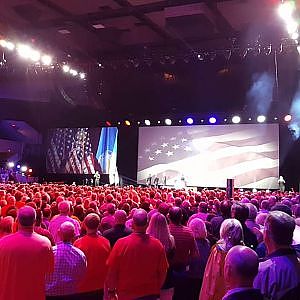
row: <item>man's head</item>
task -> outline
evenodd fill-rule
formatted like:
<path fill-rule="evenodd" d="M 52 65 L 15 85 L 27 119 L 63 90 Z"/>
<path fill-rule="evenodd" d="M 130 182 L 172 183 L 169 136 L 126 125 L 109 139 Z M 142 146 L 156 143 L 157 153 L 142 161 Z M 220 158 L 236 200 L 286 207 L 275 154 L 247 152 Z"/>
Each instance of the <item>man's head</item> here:
<path fill-rule="evenodd" d="M 125 211 L 123 210 L 117 210 L 114 215 L 115 219 L 115 224 L 119 225 L 123 225 L 125 224 L 127 219 L 127 215 Z"/>
<path fill-rule="evenodd" d="M 72 242 L 75 236 L 75 228 L 73 224 L 71 222 L 67 221 L 63 223 L 62 223 L 58 231 L 58 233 L 60 237 L 63 242 Z"/>
<path fill-rule="evenodd" d="M 295 227 L 295 220 L 290 216 L 286 213 L 281 211 L 273 211 L 269 213 L 266 219 L 264 229 L 264 241 L 268 250 L 269 254 L 280 248 L 288 248 L 292 244 L 293 238 L 293 234 Z"/>
<path fill-rule="evenodd" d="M 59 213 L 63 215 L 68 215 L 70 211 L 70 203 L 67 201 L 63 201 L 59 203 L 58 206 Z"/>
<path fill-rule="evenodd" d="M 93 213 L 89 213 L 84 219 L 84 224 L 88 232 L 97 232 L 100 224 L 100 218 L 97 214 Z"/>
<path fill-rule="evenodd" d="M 245 246 L 238 245 L 231 248 L 227 254 L 225 260 L 224 271 L 225 281 L 229 289 L 243 287 L 253 287 L 253 281 L 256 276 L 258 272 L 258 268 L 259 264 L 258 255 L 251 249 Z"/>
<path fill-rule="evenodd" d="M 247 219 L 248 219 L 249 215 L 249 210 L 246 204 L 236 202 L 232 205 L 231 210 L 232 218 L 234 218 L 240 221 L 242 225 L 243 224 L 244 224 Z"/>
<path fill-rule="evenodd" d="M 182 211 L 182 209 L 178 207 L 172 207 L 169 211 L 169 218 L 172 223 L 175 224 L 179 225 L 181 222 L 183 216 Z"/>
<path fill-rule="evenodd" d="M 35 225 L 36 217 L 36 211 L 30 206 L 25 206 L 19 209 L 17 218 L 18 222 L 20 228 L 24 227 L 24 228 L 28 227 L 27 228 L 33 227 L 34 223 Z"/>
<path fill-rule="evenodd" d="M 146 211 L 142 209 L 136 209 L 133 215 L 133 228 L 135 232 L 145 232 L 148 225 L 148 216 Z"/>

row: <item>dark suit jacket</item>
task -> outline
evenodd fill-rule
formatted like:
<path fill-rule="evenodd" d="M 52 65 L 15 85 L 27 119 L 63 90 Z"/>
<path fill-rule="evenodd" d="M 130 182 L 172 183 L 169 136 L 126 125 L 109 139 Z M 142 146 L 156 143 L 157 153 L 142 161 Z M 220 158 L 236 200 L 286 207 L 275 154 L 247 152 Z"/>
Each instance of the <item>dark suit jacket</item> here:
<path fill-rule="evenodd" d="M 260 290 L 256 289 L 252 288 L 254 289 L 250 289 L 234 293 L 223 299 L 226 300 L 263 300 L 265 299 L 261 293 Z"/>

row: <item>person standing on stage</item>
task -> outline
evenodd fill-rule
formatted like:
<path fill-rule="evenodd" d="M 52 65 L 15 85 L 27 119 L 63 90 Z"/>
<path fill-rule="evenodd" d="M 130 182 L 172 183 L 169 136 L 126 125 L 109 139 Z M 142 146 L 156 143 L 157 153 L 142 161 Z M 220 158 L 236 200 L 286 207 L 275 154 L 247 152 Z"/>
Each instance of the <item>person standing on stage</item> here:
<path fill-rule="evenodd" d="M 278 180 L 278 183 L 280 191 L 283 192 L 285 191 L 285 181 L 283 177 L 284 176 L 280 176 Z"/>
<path fill-rule="evenodd" d="M 100 184 L 100 175 L 98 171 L 96 171 L 94 175 L 95 182 L 95 186 L 99 186 Z"/>

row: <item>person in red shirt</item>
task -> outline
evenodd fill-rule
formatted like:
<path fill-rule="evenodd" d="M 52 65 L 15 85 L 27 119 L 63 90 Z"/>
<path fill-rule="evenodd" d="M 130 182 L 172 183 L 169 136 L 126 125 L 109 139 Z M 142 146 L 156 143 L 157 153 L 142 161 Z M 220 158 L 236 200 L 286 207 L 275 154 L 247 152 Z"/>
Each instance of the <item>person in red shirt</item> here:
<path fill-rule="evenodd" d="M 107 271 L 106 261 L 109 255 L 111 249 L 109 241 L 105 238 L 98 235 L 98 230 L 100 222 L 100 219 L 98 215 L 94 213 L 89 213 L 85 218 L 83 224 L 86 230 L 87 234 L 83 237 L 75 241 L 74 246 L 82 250 L 85 255 L 87 259 L 87 270 L 83 279 L 79 285 L 79 292 L 82 299 L 91 300 L 96 300 L 103 299 L 104 282 L 106 277 Z"/>
<path fill-rule="evenodd" d="M 148 223 L 147 212 L 142 209 L 137 209 L 133 216 L 133 228 L 134 232 L 130 235 L 124 238 L 119 239 L 114 246 L 107 262 L 108 268 L 107 280 L 106 283 L 107 287 L 108 299 L 129 300 L 137 300 L 145 297 L 149 300 L 159 299 L 160 289 L 164 282 L 168 268 L 168 264 L 165 251 L 160 241 L 145 233 Z"/>

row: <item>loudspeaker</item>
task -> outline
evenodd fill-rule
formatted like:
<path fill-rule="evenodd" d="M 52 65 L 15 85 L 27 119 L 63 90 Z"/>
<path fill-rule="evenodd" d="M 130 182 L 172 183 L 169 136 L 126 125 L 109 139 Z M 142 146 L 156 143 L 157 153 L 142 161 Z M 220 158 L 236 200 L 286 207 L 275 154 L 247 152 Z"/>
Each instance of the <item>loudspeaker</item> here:
<path fill-rule="evenodd" d="M 229 199 L 233 198 L 234 192 L 234 179 L 227 179 L 226 192 L 228 200 Z"/>

